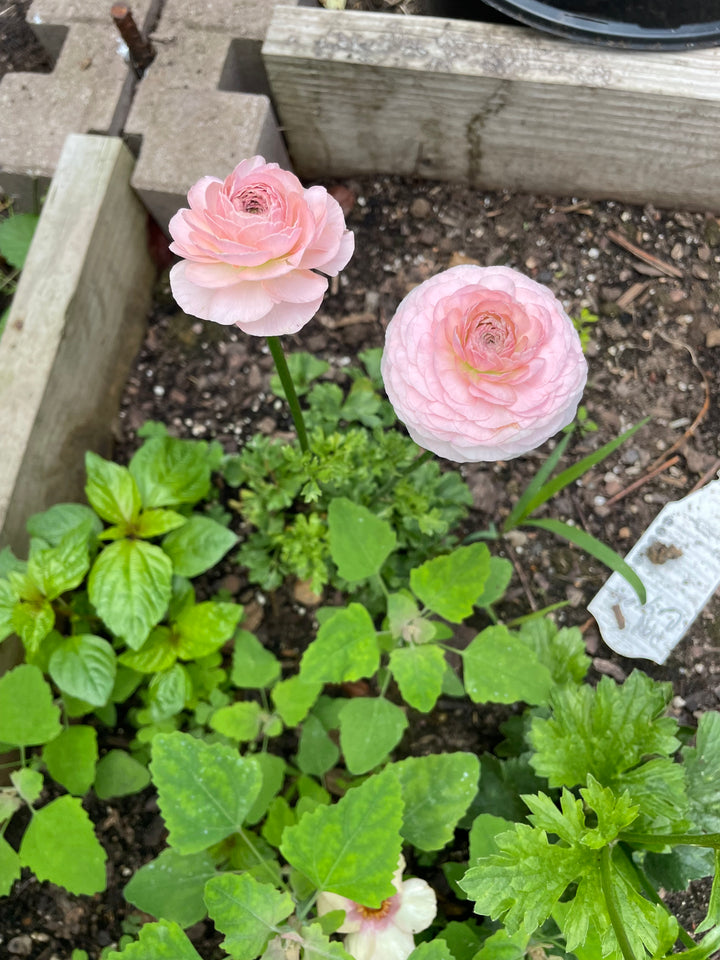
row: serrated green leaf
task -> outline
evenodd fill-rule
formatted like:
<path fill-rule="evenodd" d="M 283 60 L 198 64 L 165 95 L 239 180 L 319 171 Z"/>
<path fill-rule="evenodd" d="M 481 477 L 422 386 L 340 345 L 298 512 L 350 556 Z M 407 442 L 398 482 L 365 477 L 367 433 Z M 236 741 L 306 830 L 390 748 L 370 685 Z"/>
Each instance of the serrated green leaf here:
<path fill-rule="evenodd" d="M 558 628 L 548 617 L 524 622 L 519 632 L 520 638 L 532 648 L 540 661 L 550 670 L 554 683 L 560 685 L 567 683 L 582 683 L 591 663 L 591 658 L 587 655 L 585 642 L 579 628 Z"/>
<path fill-rule="evenodd" d="M 82 796 L 90 789 L 95 777 L 95 770 L 98 757 L 97 734 L 93 727 L 82 725 L 74 725 L 63 729 L 59 736 L 43 747 L 42 758 L 51 777 L 67 789 L 71 794 Z"/>
<path fill-rule="evenodd" d="M 91 506 L 100 517 L 111 524 L 122 524 L 131 525 L 137 520 L 141 507 L 140 494 L 134 479 L 127 468 L 106 460 L 92 452 L 87 452 L 85 459 L 87 478 L 85 492 Z"/>
<path fill-rule="evenodd" d="M 0 255 L 6 260 L 8 264 L 18 270 L 23 269 L 39 220 L 39 216 L 32 213 L 16 213 L 0 221 Z"/>
<path fill-rule="evenodd" d="M 237 752 L 219 743 L 209 744 L 183 733 L 157 734 L 153 741 L 152 778 L 158 790 L 159 805 L 168 828 L 170 844 L 182 854 L 199 852 L 240 830 L 261 788 L 262 776 L 259 767 L 252 759 L 238 756 Z"/>
<path fill-rule="evenodd" d="M 485 584 L 490 574 L 490 551 L 485 543 L 477 543 L 469 546 L 456 548 L 452 553 L 428 561 L 410 572 L 410 582 L 413 592 L 428 608 L 445 619 L 458 624 L 472 614 L 475 602 L 482 596 Z"/>
<path fill-rule="evenodd" d="M 210 486 L 211 463 L 206 442 L 176 439 L 168 436 L 155 436 L 148 440 L 134 454 L 128 467 L 137 484 L 144 508 L 173 507 L 183 504 L 194 504 L 207 496 Z"/>
<path fill-rule="evenodd" d="M 96 837 L 89 817 L 83 809 L 79 798 L 62 796 L 36 811 L 22 839 L 19 855 L 22 866 L 29 867 L 41 881 L 46 880 L 66 888 L 70 893 L 92 895 L 105 889 L 106 883 L 105 869 L 106 855 Z"/>
<path fill-rule="evenodd" d="M 300 929 L 300 941 L 302 945 L 302 960 L 354 960 L 338 942 L 331 942 L 323 932 L 320 924 L 315 923 Z M 294 935 L 289 943 L 295 941 Z M 284 958 L 284 954 L 280 954 L 280 958 Z M 268 960 L 274 960 L 274 958 L 268 958 Z"/>
<path fill-rule="evenodd" d="M 55 612 L 50 602 L 43 597 L 36 600 L 20 600 L 14 604 L 11 615 L 11 621 L 12 629 L 22 640 L 29 658 L 37 654 L 43 641 L 51 632 L 55 623 Z"/>
<path fill-rule="evenodd" d="M 488 702 L 510 703 L 522 701 L 532 704 L 546 703 L 553 686 L 552 674 L 538 659 L 526 644 L 503 625 L 489 627 L 482 631 L 462 653 L 464 664 L 464 684 L 469 697 L 476 703 Z"/>
<path fill-rule="evenodd" d="M 155 923 L 148 923 L 141 928 L 138 939 L 126 946 L 119 952 L 111 951 L 103 960 L 202 960 L 179 925 L 165 921 Z"/>
<path fill-rule="evenodd" d="M 172 561 L 173 570 L 176 575 L 194 578 L 216 565 L 237 542 L 237 535 L 218 522 L 200 514 L 195 514 L 180 528 L 169 533 L 163 540 L 162 548 Z"/>
<path fill-rule="evenodd" d="M 123 638 L 132 649 L 138 650 L 146 640 L 152 627 L 156 625 L 165 612 L 171 595 L 172 564 L 168 556 L 158 547 L 145 541 L 135 540 L 121 540 L 106 547 L 98 556 L 91 570 L 88 582 L 88 593 L 91 602 L 108 627 L 117 635 Z"/>
<path fill-rule="evenodd" d="M 288 727 L 293 727 L 302 722 L 319 696 L 322 689 L 322 682 L 307 682 L 301 675 L 296 675 L 279 682 L 273 687 L 271 695 L 275 707 L 284 724 Z"/>
<path fill-rule="evenodd" d="M 44 679 L 41 671 L 35 666 L 23 663 L 0 677 L 0 743 L 16 746 L 40 745 L 53 739 L 61 732 L 60 711 L 54 703 L 51 688 Z"/>
<path fill-rule="evenodd" d="M 97 707 L 102 706 L 107 702 L 113 689 L 116 672 L 116 657 L 112 646 L 103 638 L 88 634 L 82 634 L 63 638 L 56 647 L 49 660 L 49 674 L 61 691 Z"/>
<path fill-rule="evenodd" d="M 134 794 L 145 788 L 150 783 L 150 776 L 148 768 L 122 749 L 113 749 L 103 756 L 97 764 L 94 788 L 98 797 L 103 800 Z"/>
<path fill-rule="evenodd" d="M 442 848 L 452 839 L 456 825 L 469 807 L 477 793 L 480 767 L 477 757 L 468 753 L 459 752 L 408 758 L 385 768 L 393 773 L 401 787 L 404 810 L 401 833 L 405 840 L 422 850 L 434 850 Z"/>
<path fill-rule="evenodd" d="M 264 949 L 270 937 L 278 932 L 278 925 L 293 912 L 295 905 L 289 893 L 282 893 L 268 884 L 260 883 L 247 874 L 239 876 L 224 874 L 209 879 L 205 889 L 205 901 L 210 915 L 215 925 L 226 937 L 220 945 L 236 960 L 254 960 Z"/>
<path fill-rule="evenodd" d="M 187 521 L 186 517 L 172 510 L 164 508 L 150 508 L 142 512 L 135 527 L 135 535 L 141 538 L 148 539 L 166 534 L 184 525 Z"/>
<path fill-rule="evenodd" d="M 90 566 L 88 547 L 92 529 L 91 521 L 85 520 L 84 524 L 71 530 L 63 536 L 57 545 L 38 550 L 32 549 L 27 567 L 27 574 L 35 583 L 48 600 L 54 600 L 64 592 L 74 589 L 81 584 Z"/>
<path fill-rule="evenodd" d="M 185 660 L 198 659 L 214 652 L 233 636 L 236 627 L 243 615 L 243 608 L 240 604 L 209 601 L 185 607 L 179 614 L 174 624 L 177 656 Z"/>
<path fill-rule="evenodd" d="M 383 900 L 393 895 L 392 877 L 397 868 L 401 848 L 400 829 L 402 814 L 402 797 L 399 782 L 393 774 L 384 772 L 366 780 L 363 784 L 350 790 L 335 804 L 329 807 L 320 807 L 301 818 L 298 824 L 285 828 L 280 849 L 286 860 L 309 879 L 317 889 L 336 893 L 372 908 L 378 908 Z"/>
<path fill-rule="evenodd" d="M 690 816 L 695 828 L 704 832 L 720 832 L 720 713 L 708 711 L 699 720 L 695 746 L 685 746 L 681 751 L 683 766 L 686 772 L 687 790 L 690 807 Z"/>
<path fill-rule="evenodd" d="M 322 624 L 315 639 L 306 650 L 301 661 L 301 675 L 305 682 L 345 682 L 373 676 L 380 664 L 380 655 L 375 628 L 367 609 L 358 603 L 351 603 L 348 607 L 342 608 Z"/>
<path fill-rule="evenodd" d="M 11 782 L 22 799 L 29 805 L 33 805 L 39 797 L 42 792 L 44 782 L 42 774 L 38 771 L 27 767 L 11 772 L 10 777 Z"/>
<path fill-rule="evenodd" d="M 676 737 L 677 724 L 674 719 L 662 716 L 672 693 L 670 685 L 655 682 L 640 671 L 634 671 L 621 687 L 607 677 L 603 677 L 595 689 L 587 686 L 556 688 L 550 697 L 553 713 L 551 719 L 533 718 L 529 738 L 535 752 L 530 762 L 538 774 L 547 778 L 551 786 L 573 786 L 584 783 L 589 772 L 603 786 L 623 785 L 622 775 L 636 766 L 647 756 L 672 756 L 680 745 Z"/>
<path fill-rule="evenodd" d="M 157 858 L 147 863 L 136 872 L 123 891 L 125 899 L 143 912 L 160 919 L 173 922 L 185 928 L 201 920 L 207 914 L 203 894 L 206 882 L 217 874 L 214 862 L 206 851 L 184 856 L 169 848 L 162 851 Z"/>
<path fill-rule="evenodd" d="M 173 632 L 169 627 L 159 626 L 152 629 L 148 638 L 138 651 L 131 650 L 123 652 L 119 658 L 119 663 L 133 670 L 143 674 L 164 672 L 170 669 L 176 661 L 177 656 Z"/>
<path fill-rule="evenodd" d="M 298 766 L 304 773 L 321 777 L 336 764 L 340 754 L 338 747 L 330 738 L 324 725 L 318 717 L 310 714 L 303 723 L 299 744 L 297 759 Z"/>
<path fill-rule="evenodd" d="M 403 699 L 411 706 L 426 714 L 433 709 L 442 691 L 443 678 L 446 664 L 444 653 L 439 647 L 431 644 L 426 645 L 397 648 L 390 653 L 389 667 L 397 683 Z"/>
<path fill-rule="evenodd" d="M 261 708 L 259 704 L 253 701 L 239 701 L 221 708 L 214 713 L 210 720 L 210 727 L 230 739 L 238 741 L 247 741 L 254 740 L 257 736 L 260 728 L 261 718 Z"/>
<path fill-rule="evenodd" d="M 407 719 L 401 708 L 382 697 L 376 698 L 359 697 L 348 700 L 339 712 L 340 730 L 340 743 L 348 770 L 355 775 L 367 773 L 384 760 L 399 742 L 407 725 Z"/>
<path fill-rule="evenodd" d="M 328 511 L 328 532 L 331 557 L 337 566 L 339 575 L 349 581 L 360 581 L 379 573 L 385 561 L 397 546 L 397 538 L 390 524 L 378 517 L 366 508 L 343 497 L 330 500 Z"/>
<path fill-rule="evenodd" d="M 19 857 L 16 852 L 4 838 L 0 835 L 0 897 L 9 895 L 15 880 L 19 879 L 21 874 L 21 866 Z"/>
<path fill-rule="evenodd" d="M 27 521 L 26 528 L 31 537 L 43 539 L 53 546 L 57 545 L 67 534 L 78 529 L 87 527 L 92 535 L 97 536 L 102 530 L 102 523 L 92 509 L 82 504 L 74 503 L 61 503 L 56 504 L 45 511 L 35 514 Z"/>
<path fill-rule="evenodd" d="M 262 782 L 260 790 L 246 817 L 246 823 L 252 826 L 259 822 L 266 813 L 271 802 L 282 788 L 285 779 L 286 763 L 282 758 L 265 752 L 254 754 L 254 760 L 261 772 Z"/>
<path fill-rule="evenodd" d="M 281 669 L 280 663 L 274 655 L 262 645 L 255 635 L 243 629 L 236 632 L 234 641 L 231 680 L 235 686 L 247 689 L 269 688 L 280 675 Z"/>

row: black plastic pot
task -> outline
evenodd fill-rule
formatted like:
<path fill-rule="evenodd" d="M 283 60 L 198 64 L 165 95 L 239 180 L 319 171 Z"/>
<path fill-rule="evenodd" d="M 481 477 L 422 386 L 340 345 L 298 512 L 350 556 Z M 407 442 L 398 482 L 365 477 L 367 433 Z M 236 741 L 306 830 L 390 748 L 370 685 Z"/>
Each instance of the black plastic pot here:
<path fill-rule="evenodd" d="M 581 41 L 627 48 L 664 50 L 720 45 L 720 0 L 552 0 L 546 3 L 539 0 L 446 0 L 447 16 L 481 20 L 495 19 L 488 7 L 500 12 L 503 16 L 542 30 Z"/>

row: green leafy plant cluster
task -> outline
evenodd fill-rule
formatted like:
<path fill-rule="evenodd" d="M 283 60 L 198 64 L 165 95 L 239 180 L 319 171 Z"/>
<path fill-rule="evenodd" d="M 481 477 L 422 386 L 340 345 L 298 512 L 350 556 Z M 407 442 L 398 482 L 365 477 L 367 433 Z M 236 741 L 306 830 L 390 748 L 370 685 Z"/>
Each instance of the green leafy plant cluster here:
<path fill-rule="evenodd" d="M 227 484 L 240 489 L 232 504 L 249 526 L 236 560 L 248 569 L 251 579 L 268 591 L 277 588 L 289 575 L 308 582 L 317 594 L 327 582 L 342 589 L 348 585 L 336 575 L 330 560 L 327 513 L 332 498 L 348 497 L 391 523 L 403 552 L 394 558 L 395 579 L 401 578 L 413 562 L 452 545 L 451 532 L 466 515 L 473 498 L 458 472 L 441 472 L 437 462 L 419 456 L 419 448 L 405 435 L 387 428 L 396 421 L 391 406 L 379 394 L 379 350 L 369 350 L 360 354 L 368 375 L 353 366 L 346 371 L 352 382 L 347 395 L 337 383 L 319 379 L 330 366 L 306 353 L 292 354 L 288 361 L 298 395 L 306 399 L 305 419 L 311 439 L 311 451 L 303 452 L 298 444 L 258 436 L 252 439 L 238 456 L 227 458 L 222 469 Z M 277 375 L 270 383 L 275 393 L 284 395 Z"/>
<path fill-rule="evenodd" d="M 39 218 L 36 214 L 24 213 L 13 214 L 0 221 L 0 261 L 5 262 L 0 267 L 0 297 L 12 297 L 17 287 L 17 280 L 26 260 Z M 0 336 L 4 329 L 10 310 L 9 304 L 0 315 Z"/>

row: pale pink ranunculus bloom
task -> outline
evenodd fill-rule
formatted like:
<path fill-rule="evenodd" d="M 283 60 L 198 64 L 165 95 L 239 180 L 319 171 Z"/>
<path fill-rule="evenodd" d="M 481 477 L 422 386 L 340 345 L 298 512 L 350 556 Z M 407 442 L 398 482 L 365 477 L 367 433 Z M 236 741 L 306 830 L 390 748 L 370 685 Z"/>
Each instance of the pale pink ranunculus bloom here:
<path fill-rule="evenodd" d="M 387 329 L 381 369 L 387 393 L 397 415 L 417 444 L 449 460 L 463 462 L 508 460 L 533 450 L 573 420 L 586 382 L 587 366 L 574 325 L 550 290 L 511 268 L 459 265 L 420 283 L 400 304 Z"/>
<path fill-rule="evenodd" d="M 392 881 L 397 892 L 375 909 L 368 908 L 337 894 L 326 892 L 318 894 L 317 911 L 320 916 L 335 910 L 345 910 L 345 920 L 337 931 L 344 934 L 344 949 L 356 960 L 406 960 L 415 949 L 414 934 L 426 929 L 432 922 L 437 912 L 436 894 L 423 879 L 413 878 L 403 881 L 402 876 L 406 864 L 402 855 Z"/>
<path fill-rule="evenodd" d="M 354 248 L 354 235 L 347 229 L 339 203 L 320 185 L 304 189 L 297 176 L 258 156 L 241 162 L 224 181 L 209 176 L 197 181 L 188 193 L 189 208 L 180 209 L 170 221 L 171 250 L 184 259 L 171 268 L 170 279 L 173 296 L 184 311 L 199 318 L 236 326 L 250 335 L 271 336 L 295 333 L 316 314 L 328 285 L 327 278 L 316 271 L 333 277 L 348 263 Z"/>

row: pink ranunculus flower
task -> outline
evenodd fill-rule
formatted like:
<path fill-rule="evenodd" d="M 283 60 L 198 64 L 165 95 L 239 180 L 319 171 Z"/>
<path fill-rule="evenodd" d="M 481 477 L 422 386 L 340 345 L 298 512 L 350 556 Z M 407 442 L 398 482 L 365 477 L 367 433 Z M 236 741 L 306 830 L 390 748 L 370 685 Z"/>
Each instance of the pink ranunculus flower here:
<path fill-rule="evenodd" d="M 413 935 L 425 929 L 432 923 L 437 911 L 436 897 L 432 888 L 422 879 L 414 878 L 403 881 L 402 876 L 405 866 L 405 860 L 401 855 L 397 871 L 393 877 L 393 884 L 397 892 L 375 909 L 368 908 L 337 894 L 325 892 L 318 894 L 317 911 L 320 916 L 335 910 L 345 910 L 345 919 L 337 932 L 345 934 L 344 949 L 356 960 L 406 960 L 415 948 Z"/>
<path fill-rule="evenodd" d="M 548 289 L 511 268 L 459 265 L 421 283 L 400 304 L 387 329 L 381 368 L 387 394 L 398 416 L 418 445 L 455 462 L 510 460 L 537 447 L 573 420 L 587 379 L 587 366 L 576 330 L 560 303 Z"/>
<path fill-rule="evenodd" d="M 333 277 L 348 263 L 354 248 L 354 235 L 346 229 L 342 209 L 321 185 L 305 189 L 295 175 L 258 156 L 242 161 L 224 181 L 208 176 L 198 181 L 188 192 L 189 209 L 180 209 L 170 221 L 169 228 L 173 241 L 169 248 L 184 259 L 170 270 L 171 289 L 177 302 L 188 314 L 227 325 L 233 324 L 248 334 L 267 336 L 295 333 L 316 314 L 329 282 L 316 270 Z"/>

